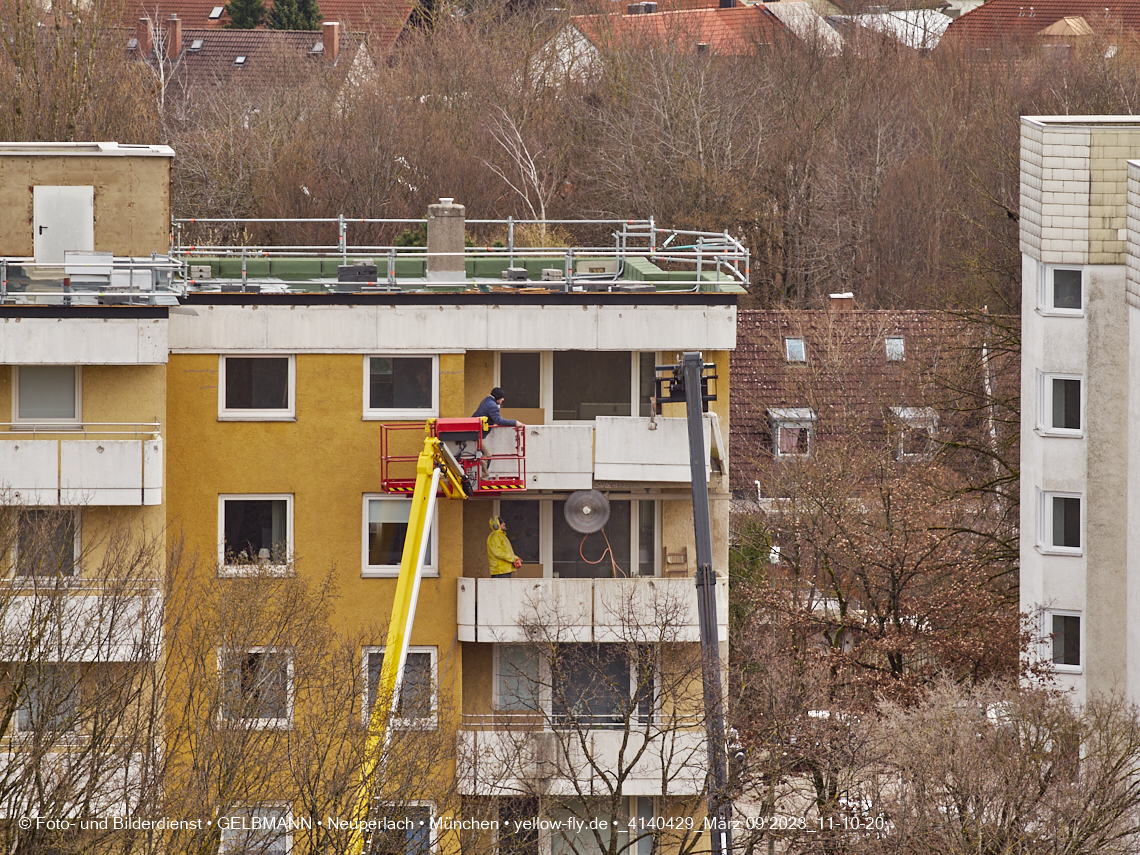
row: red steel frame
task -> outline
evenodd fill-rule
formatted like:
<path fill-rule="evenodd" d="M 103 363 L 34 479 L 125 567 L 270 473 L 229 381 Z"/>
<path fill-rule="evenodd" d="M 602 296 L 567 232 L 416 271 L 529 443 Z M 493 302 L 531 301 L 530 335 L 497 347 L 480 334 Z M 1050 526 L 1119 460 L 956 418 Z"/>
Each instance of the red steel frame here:
<path fill-rule="evenodd" d="M 469 485 L 474 485 L 468 492 L 473 496 L 501 495 L 506 492 L 520 492 L 526 490 L 525 430 L 522 426 L 508 427 L 491 426 L 494 431 L 510 430 L 514 432 L 515 444 L 511 453 L 487 454 L 480 431 L 473 447 L 456 457 Z M 381 482 L 383 492 L 412 495 L 415 485 L 415 468 L 419 453 L 399 455 L 391 452 L 392 434 L 408 430 L 420 431 L 432 437 L 439 437 L 442 427 L 445 435 L 449 424 L 470 422 L 470 419 L 430 419 L 426 424 L 411 422 L 381 424 Z M 481 462 L 490 466 L 497 463 L 493 477 L 484 477 Z"/>

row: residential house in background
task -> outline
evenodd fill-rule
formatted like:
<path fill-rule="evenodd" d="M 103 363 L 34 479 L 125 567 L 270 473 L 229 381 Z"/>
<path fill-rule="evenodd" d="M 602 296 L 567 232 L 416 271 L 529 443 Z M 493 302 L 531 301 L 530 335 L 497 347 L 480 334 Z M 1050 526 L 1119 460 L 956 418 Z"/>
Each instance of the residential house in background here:
<path fill-rule="evenodd" d="M 1020 0 L 988 0 L 984 3 L 956 18 L 946 30 L 942 43 L 977 50 L 994 50 L 1006 45 L 1027 45 L 1037 42 L 1048 45 L 1071 44 L 1073 39 L 1081 39 L 1093 32 L 1110 36 L 1119 31 L 1135 35 L 1140 29 L 1140 7 L 1129 0 L 1047 0 L 1031 3 Z"/>

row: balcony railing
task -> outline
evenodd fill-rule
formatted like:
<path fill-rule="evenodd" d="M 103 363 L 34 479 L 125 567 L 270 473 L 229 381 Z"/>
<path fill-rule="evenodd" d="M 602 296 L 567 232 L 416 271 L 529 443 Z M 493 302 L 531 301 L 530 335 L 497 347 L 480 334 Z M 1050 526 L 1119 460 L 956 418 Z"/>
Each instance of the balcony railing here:
<path fill-rule="evenodd" d="M 64 264 L 38 263 L 31 258 L 17 257 L 0 258 L 0 303 L 69 306 L 96 305 L 145 305 L 174 306 L 178 303 L 176 294 L 184 289 L 181 282 L 175 283 L 174 275 L 182 268 L 180 264 L 168 257 L 154 254 L 148 257 L 116 257 L 110 252 L 69 252 L 65 254 Z"/>
<path fill-rule="evenodd" d="M 0 503 L 35 506 L 125 506 L 158 505 L 162 503 L 163 467 L 163 444 L 158 423 L 78 423 L 74 425 L 36 425 L 24 423 L 2 423 L 0 427 Z"/>
<path fill-rule="evenodd" d="M 517 643 L 543 641 L 570 643 L 642 643 L 699 642 L 700 628 L 695 583 L 692 578 L 639 577 L 624 579 L 527 579 L 459 578 L 458 583 L 457 623 L 460 642 Z M 728 588 L 726 580 L 715 587 L 720 638 L 727 638 Z"/>

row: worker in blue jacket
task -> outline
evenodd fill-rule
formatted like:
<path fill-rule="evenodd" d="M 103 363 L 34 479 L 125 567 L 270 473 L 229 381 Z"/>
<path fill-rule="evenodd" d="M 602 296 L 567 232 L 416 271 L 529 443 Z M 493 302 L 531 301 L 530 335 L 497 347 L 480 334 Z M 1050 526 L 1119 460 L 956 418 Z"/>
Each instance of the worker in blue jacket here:
<path fill-rule="evenodd" d="M 500 409 L 505 399 L 505 395 L 501 387 L 494 387 L 491 392 L 480 404 L 473 414 L 475 418 L 487 417 L 489 424 L 507 427 L 526 426 L 516 420 L 505 419 L 501 416 Z M 483 434 L 485 438 L 489 431 L 489 427 Z"/>

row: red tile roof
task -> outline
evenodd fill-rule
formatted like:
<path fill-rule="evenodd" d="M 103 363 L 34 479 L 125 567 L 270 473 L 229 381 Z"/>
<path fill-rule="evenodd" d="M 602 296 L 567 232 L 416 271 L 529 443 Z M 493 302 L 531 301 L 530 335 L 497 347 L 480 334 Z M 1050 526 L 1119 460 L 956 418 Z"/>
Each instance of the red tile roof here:
<path fill-rule="evenodd" d="M 369 33 L 371 50 L 374 55 L 387 54 L 406 24 L 414 5 L 413 0 L 318 0 L 324 21 L 339 21 L 345 29 Z M 160 8 L 160 17 L 165 21 L 173 12 L 182 20 L 184 28 L 224 28 L 229 19 L 223 10 L 219 19 L 210 19 L 210 12 L 217 7 L 224 7 L 226 0 L 164 0 Z M 155 5 L 138 0 L 132 7 L 134 20 L 154 14 Z M 272 0 L 265 0 L 266 9 L 272 9 Z"/>
<path fill-rule="evenodd" d="M 1067 17 L 1082 17 L 1094 30 L 1119 27 L 1140 32 L 1140 2 L 1136 0 L 988 0 L 984 4 L 961 16 L 952 22 L 943 37 L 942 44 L 961 43 L 983 47 L 994 46 L 1004 41 L 1018 41 L 1032 39 L 1042 30 Z"/>
<path fill-rule="evenodd" d="M 741 310 L 738 317 L 736 350 L 731 355 L 730 459 L 734 491 L 753 493 L 753 480 L 763 480 L 778 463 L 774 460 L 770 410 L 774 408 L 809 408 L 816 413 L 816 442 L 856 440 L 883 444 L 885 456 L 890 452 L 886 439 L 891 407 L 933 407 L 944 425 L 955 416 L 944 412 L 948 389 L 934 384 L 934 369 L 956 359 L 965 359 L 969 370 L 979 371 L 975 350 L 967 347 L 969 333 L 958 318 L 942 313 L 926 311 L 825 311 Z M 807 362 L 791 363 L 786 359 L 785 338 L 803 338 Z M 905 357 L 900 361 L 887 361 L 885 338 L 903 336 Z"/>
<path fill-rule="evenodd" d="M 710 53 L 725 55 L 739 55 L 752 52 L 759 45 L 772 44 L 777 38 L 790 34 L 784 25 L 761 4 L 754 6 L 739 6 L 732 8 L 698 8 L 643 14 L 573 16 L 569 22 L 596 46 L 622 44 L 628 45 L 630 41 L 685 43 L 695 45 L 701 43 L 708 44 Z"/>

